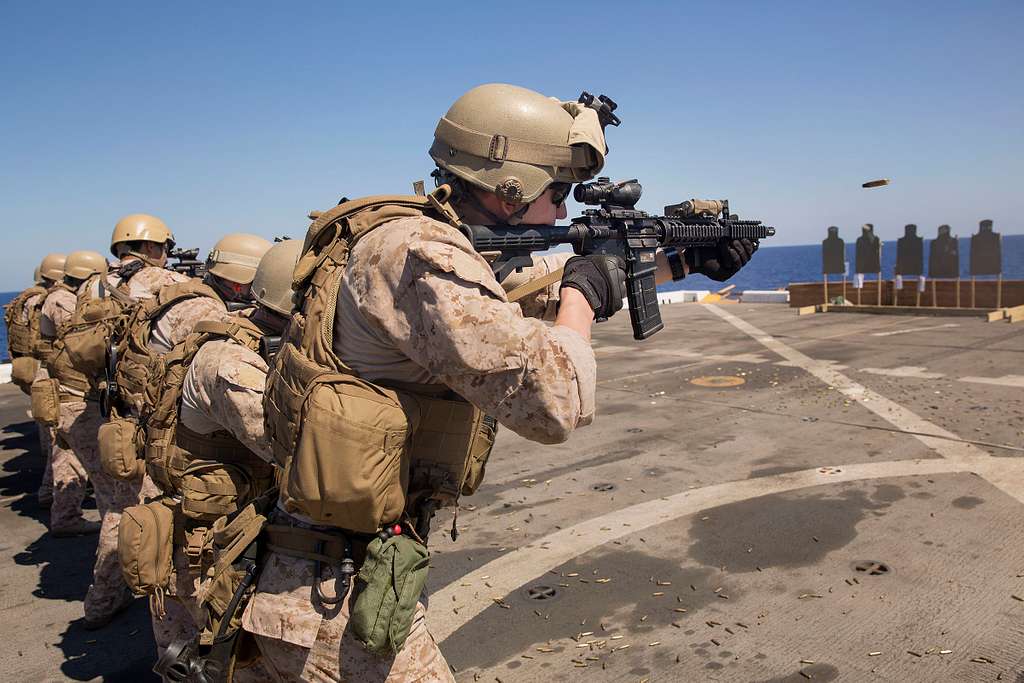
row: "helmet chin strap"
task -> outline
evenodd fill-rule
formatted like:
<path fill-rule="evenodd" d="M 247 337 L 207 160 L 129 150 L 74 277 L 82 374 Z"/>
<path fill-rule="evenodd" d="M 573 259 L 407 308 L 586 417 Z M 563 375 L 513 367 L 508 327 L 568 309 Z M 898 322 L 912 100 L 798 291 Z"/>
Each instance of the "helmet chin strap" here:
<path fill-rule="evenodd" d="M 500 217 L 484 205 L 478 196 L 476 192 L 467 189 L 463 194 L 472 208 L 476 211 L 484 215 L 491 220 L 493 225 L 509 225 L 514 226 L 521 223 L 523 217 L 529 208 L 529 204 L 524 204 L 514 213 L 507 217 Z"/>
<path fill-rule="evenodd" d="M 140 260 L 148 266 L 157 267 L 164 267 L 158 261 L 140 252 L 129 250 L 124 252 L 124 255 L 121 257 L 123 261 L 125 256 L 130 256 Z"/>

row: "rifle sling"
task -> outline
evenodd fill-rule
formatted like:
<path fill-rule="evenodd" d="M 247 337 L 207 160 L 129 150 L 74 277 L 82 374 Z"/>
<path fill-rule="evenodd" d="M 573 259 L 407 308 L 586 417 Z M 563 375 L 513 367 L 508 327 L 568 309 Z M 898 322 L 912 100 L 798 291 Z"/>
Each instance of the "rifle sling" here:
<path fill-rule="evenodd" d="M 543 289 L 562 279 L 565 268 L 560 268 L 552 272 L 523 284 L 507 293 L 507 300 L 511 303 Z"/>

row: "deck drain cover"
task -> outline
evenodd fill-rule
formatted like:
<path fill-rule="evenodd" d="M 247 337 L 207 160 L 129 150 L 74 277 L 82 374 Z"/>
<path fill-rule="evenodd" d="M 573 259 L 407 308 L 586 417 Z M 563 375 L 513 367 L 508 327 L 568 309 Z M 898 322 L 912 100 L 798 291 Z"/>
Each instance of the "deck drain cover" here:
<path fill-rule="evenodd" d="M 617 487 L 611 483 L 599 483 L 593 485 L 592 489 L 596 491 L 605 492 L 614 490 Z"/>
<path fill-rule="evenodd" d="M 537 585 L 529 587 L 525 591 L 526 597 L 532 600 L 541 601 L 549 601 L 555 599 L 558 593 L 555 587 L 544 585 Z"/>
<path fill-rule="evenodd" d="M 702 376 L 690 380 L 691 384 L 702 387 L 711 388 L 733 387 L 741 385 L 745 383 L 744 378 L 733 376 Z"/>
<path fill-rule="evenodd" d="M 887 564 L 879 561 L 864 560 L 853 563 L 852 567 L 857 573 L 869 576 L 883 576 L 888 574 L 892 571 Z"/>

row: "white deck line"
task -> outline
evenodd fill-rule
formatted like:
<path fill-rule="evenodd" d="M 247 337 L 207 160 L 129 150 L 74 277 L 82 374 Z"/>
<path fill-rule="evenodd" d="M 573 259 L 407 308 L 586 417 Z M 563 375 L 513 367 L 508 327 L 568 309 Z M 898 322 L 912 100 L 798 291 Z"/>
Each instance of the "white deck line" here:
<path fill-rule="evenodd" d="M 1024 462 L 1007 458 L 994 458 L 975 445 L 949 440 L 959 437 L 847 377 L 826 362 L 820 362 L 792 348 L 738 317 L 714 305 L 706 305 L 708 309 L 786 360 L 794 366 L 805 370 L 901 430 L 924 433 L 912 435 L 939 455 L 941 459 L 891 461 L 837 466 L 824 472 L 816 468 L 769 477 L 731 481 L 691 490 L 616 510 L 563 529 L 503 555 L 434 592 L 430 601 L 441 607 L 429 613 L 430 629 L 436 640 L 442 642 L 466 623 L 493 604 L 492 598 L 505 596 L 537 577 L 591 550 L 644 529 L 695 513 L 706 508 L 799 489 L 842 482 L 915 475 L 966 472 L 975 472 L 1016 499 L 1024 502 Z M 491 587 L 479 590 L 469 590 L 459 584 L 482 586 L 485 575 Z"/>

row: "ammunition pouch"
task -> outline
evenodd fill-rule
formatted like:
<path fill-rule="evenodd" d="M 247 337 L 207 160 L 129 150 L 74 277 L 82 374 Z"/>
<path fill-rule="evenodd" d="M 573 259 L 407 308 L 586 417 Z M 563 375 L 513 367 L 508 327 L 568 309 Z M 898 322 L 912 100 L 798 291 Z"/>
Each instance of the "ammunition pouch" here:
<path fill-rule="evenodd" d="M 109 420 L 100 426 L 98 432 L 98 440 L 100 463 L 105 473 L 118 480 L 136 480 L 141 478 L 145 468 L 145 463 L 142 458 L 145 437 L 142 428 L 135 419 L 112 415 Z"/>
<path fill-rule="evenodd" d="M 121 401 L 134 413 L 141 415 L 147 412 L 147 406 L 154 405 L 159 388 L 159 384 L 150 380 L 162 375 L 159 353 L 152 352 L 145 346 L 140 347 L 131 343 L 131 337 L 128 338 L 129 343 L 119 345 L 117 351 L 118 357 L 114 378 Z"/>
<path fill-rule="evenodd" d="M 220 431 L 207 435 L 197 434 L 175 420 L 169 427 L 149 427 L 145 448 L 145 463 L 147 471 L 159 488 L 167 494 L 181 496 L 183 515 L 194 521 L 208 523 L 226 515 L 233 515 L 251 501 L 262 495 L 274 485 L 274 467 L 260 459 L 230 434 Z"/>
<path fill-rule="evenodd" d="M 149 595 L 151 611 L 158 619 L 164 616 L 164 597 L 174 584 L 173 550 L 174 526 L 174 512 L 167 499 L 160 499 L 146 504 L 133 506 L 124 510 L 118 528 L 118 554 L 123 576 L 130 589 L 137 595 Z"/>
<path fill-rule="evenodd" d="M 310 381 L 301 396 L 288 385 L 309 370 L 309 362 L 287 345 L 281 353 L 284 361 L 272 371 L 274 381 L 268 381 L 269 400 L 300 407 L 295 417 L 294 454 L 286 458 L 281 498 L 286 511 L 302 515 L 314 523 L 370 534 L 401 517 L 403 511 L 416 518 L 416 508 L 427 498 L 435 501 L 437 507 L 453 505 L 461 494 L 473 494 L 481 482 L 496 433 L 496 422 L 467 402 L 457 398 L 446 398 L 379 386 L 348 374 L 321 374 Z M 421 386 L 420 392 L 432 390 Z"/>
<path fill-rule="evenodd" d="M 460 495 L 472 495 L 480 485 L 496 434 L 497 422 L 461 398 L 434 397 L 422 395 L 416 395 L 421 417 L 412 441 L 409 506 L 416 507 L 424 499 L 432 499 L 441 507 L 454 505 Z"/>
<path fill-rule="evenodd" d="M 235 514 L 247 503 L 273 486 L 273 470 L 268 464 L 258 479 L 253 472 L 254 468 L 212 461 L 196 460 L 185 471 L 181 480 L 182 512 L 189 519 L 204 522 L 211 522 L 223 516 Z"/>
<path fill-rule="evenodd" d="M 89 378 L 84 374 L 76 369 L 72 363 L 62 336 L 53 343 L 51 352 L 45 361 L 49 375 L 56 378 L 63 387 L 84 394 L 89 394 L 91 389 Z"/>
<path fill-rule="evenodd" d="M 31 407 L 33 418 L 47 426 L 57 426 L 60 418 L 60 407 L 61 399 L 60 384 L 57 379 L 49 378 L 32 383 L 30 392 L 31 398 Z"/>
<path fill-rule="evenodd" d="M 353 632 L 369 651 L 380 656 L 390 656 L 401 650 L 410 632 L 417 605 L 426 582 L 429 564 L 429 553 L 424 545 L 403 533 L 386 539 L 376 538 L 367 545 L 365 560 L 358 574 L 356 596 L 352 605 L 349 624 Z"/>
<path fill-rule="evenodd" d="M 13 358 L 12 363 L 11 378 L 13 383 L 21 389 L 26 394 L 31 394 L 31 388 L 40 365 L 38 360 L 30 356 L 25 355 Z"/>

